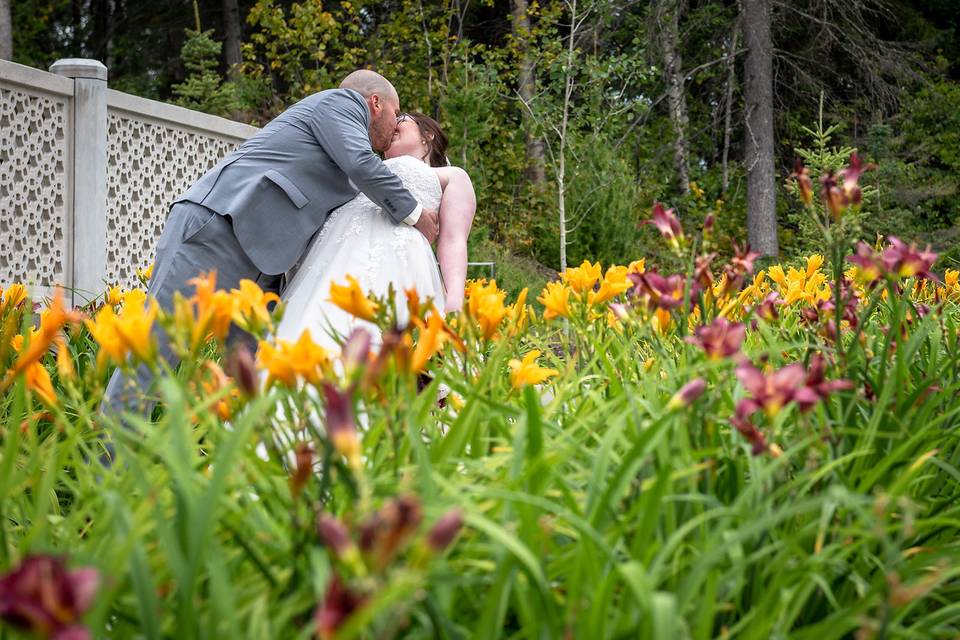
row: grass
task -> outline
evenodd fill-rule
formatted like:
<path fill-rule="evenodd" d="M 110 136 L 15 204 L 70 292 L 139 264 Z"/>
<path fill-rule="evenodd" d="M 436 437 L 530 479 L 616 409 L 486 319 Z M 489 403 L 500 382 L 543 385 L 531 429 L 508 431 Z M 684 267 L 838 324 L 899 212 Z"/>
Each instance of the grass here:
<path fill-rule="evenodd" d="M 41 361 L 53 377 L 56 403 L 44 403 L 25 376 L 14 377 L 2 401 L 0 562 L 10 568 L 36 553 L 66 554 L 71 566 L 93 565 L 103 576 L 99 594 L 83 620 L 96 637 L 259 638 L 355 637 L 508 638 L 955 638 L 960 631 L 960 429 L 960 293 L 955 284 L 921 289 L 894 277 L 860 293 L 856 323 L 830 339 L 826 312 L 813 322 L 803 314 L 834 294 L 826 277 L 802 298 L 778 308 L 778 318 L 764 321 L 750 310 L 771 291 L 787 298 L 790 283 L 748 281 L 725 298 L 696 297 L 697 313 L 680 306 L 663 317 L 639 298 L 616 298 L 630 304 L 619 323 L 581 293 L 565 319 L 504 307 L 494 336 L 484 336 L 484 321 L 500 312 L 479 286 L 471 289 L 469 310 L 453 324 L 464 350 L 449 339 L 427 364 L 433 382 L 419 393 L 402 341 L 380 369 L 366 361 L 340 372 L 315 364 L 355 410 L 363 464 L 351 467 L 346 445 L 327 431 L 338 415 L 315 384 L 278 385 L 249 397 L 237 393 L 238 383 L 210 384 L 210 366 L 194 362 L 159 387 L 164 409 L 154 424 L 131 416 L 125 429 L 96 412 L 108 370 L 95 364 L 98 346 L 82 325 L 66 331 L 74 373 L 61 378 L 52 353 Z M 848 380 L 850 388 L 828 392 L 806 412 L 793 400 L 750 417 L 767 444 L 757 455 L 732 418 L 751 393 L 736 375 L 744 357 L 767 374 L 799 362 L 808 377 L 818 354 L 826 359 L 826 380 Z M 728 319 L 746 324 L 746 338 L 732 354 L 712 359 L 689 337 L 752 285 Z M 536 385 L 511 377 L 519 358 L 536 348 L 538 366 L 557 371 Z M 462 532 L 448 548 L 430 546 L 429 533 L 449 513 L 462 519 Z M 97 463 L 105 432 L 115 441 L 118 462 L 107 469 Z M 316 525 L 321 514 L 335 518 L 347 542 L 340 544 Z M 706 384 L 702 396 L 677 400 L 675 393 L 697 378 Z M 3 319 L 25 331 L 29 318 L 6 305 Z M 445 407 L 435 401 L 440 382 L 452 388 Z M 425 345 L 430 330 L 426 326 L 408 332 Z M 309 444 L 311 455 L 294 458 L 298 444 Z M 4 366 L 11 366 L 17 354 L 4 347 Z"/>

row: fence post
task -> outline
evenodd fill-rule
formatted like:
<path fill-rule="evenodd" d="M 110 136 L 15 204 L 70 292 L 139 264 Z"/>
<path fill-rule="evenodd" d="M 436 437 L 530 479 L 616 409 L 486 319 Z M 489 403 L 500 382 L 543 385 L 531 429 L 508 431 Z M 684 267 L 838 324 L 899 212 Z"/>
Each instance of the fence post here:
<path fill-rule="evenodd" d="M 73 225 L 73 303 L 79 305 L 98 295 L 104 288 L 107 270 L 107 68 L 100 61 L 89 59 L 60 59 L 49 68 L 51 72 L 74 80 L 73 155 Z"/>

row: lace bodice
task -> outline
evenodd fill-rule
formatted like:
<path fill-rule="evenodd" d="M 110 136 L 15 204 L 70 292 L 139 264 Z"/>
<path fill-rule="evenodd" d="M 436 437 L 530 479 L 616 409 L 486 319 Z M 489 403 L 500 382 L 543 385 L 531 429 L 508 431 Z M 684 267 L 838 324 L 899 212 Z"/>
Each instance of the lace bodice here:
<path fill-rule="evenodd" d="M 404 185 L 419 203 L 425 207 L 436 210 L 439 206 L 442 194 L 440 183 L 435 171 L 422 161 L 410 156 L 401 156 L 383 161 L 402 181 Z M 376 208 L 368 197 L 361 192 L 356 198 L 333 212 L 331 216 L 337 215 L 341 210 L 346 209 L 353 211 L 369 211 L 372 206 Z M 385 214 L 380 210 L 381 216 Z"/>

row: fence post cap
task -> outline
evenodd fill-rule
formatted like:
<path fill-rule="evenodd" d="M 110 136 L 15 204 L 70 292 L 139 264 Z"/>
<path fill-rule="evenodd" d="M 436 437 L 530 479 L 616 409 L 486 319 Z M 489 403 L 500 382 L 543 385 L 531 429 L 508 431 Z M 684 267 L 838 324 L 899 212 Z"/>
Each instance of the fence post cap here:
<path fill-rule="evenodd" d="M 107 81 L 108 73 L 107 67 L 101 62 L 94 59 L 71 58 L 57 60 L 50 66 L 49 71 L 62 76 L 73 78 L 86 78 Z"/>

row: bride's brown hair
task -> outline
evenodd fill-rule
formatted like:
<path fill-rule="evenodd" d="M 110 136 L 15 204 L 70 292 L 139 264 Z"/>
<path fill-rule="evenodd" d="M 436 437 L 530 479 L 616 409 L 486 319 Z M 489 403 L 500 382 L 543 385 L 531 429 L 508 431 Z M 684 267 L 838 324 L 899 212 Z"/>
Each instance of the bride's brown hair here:
<path fill-rule="evenodd" d="M 417 125 L 420 131 L 422 137 L 426 142 L 428 149 L 427 161 L 430 166 L 435 167 L 447 166 L 449 164 L 446 153 L 448 145 L 448 140 L 437 121 L 430 117 L 422 113 L 416 112 L 407 112 L 406 115 L 412 119 Z"/>

